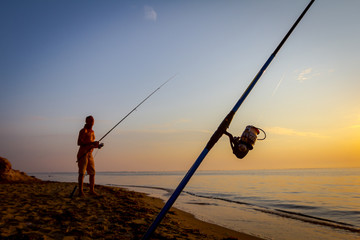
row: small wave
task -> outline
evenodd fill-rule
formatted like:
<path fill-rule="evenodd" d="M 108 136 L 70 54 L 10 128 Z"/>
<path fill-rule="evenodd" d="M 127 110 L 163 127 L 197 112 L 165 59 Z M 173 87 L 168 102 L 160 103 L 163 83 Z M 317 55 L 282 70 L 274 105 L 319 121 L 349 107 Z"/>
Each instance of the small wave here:
<path fill-rule="evenodd" d="M 254 210 L 255 210 L 266 213 L 276 215 L 282 217 L 289 218 L 306 222 L 319 225 L 335 228 L 349 231 L 353 232 L 360 233 L 360 229 L 353 225 L 346 223 L 331 220 L 322 218 L 315 217 L 295 212 L 287 211 L 279 209 L 272 210 L 268 209 L 255 208 Z"/>
<path fill-rule="evenodd" d="M 293 209 L 310 210 L 314 210 L 319 208 L 315 206 L 296 205 L 292 204 L 273 204 L 270 206 L 275 207 L 277 207 L 282 209 L 286 208 L 284 209 Z"/>
<path fill-rule="evenodd" d="M 224 198 L 217 197 L 211 196 L 207 196 L 201 195 L 186 191 L 183 191 L 183 192 L 196 197 L 203 198 L 211 199 L 215 200 L 219 200 L 228 202 L 233 203 L 245 205 L 255 206 L 255 205 L 245 202 L 237 201 Z"/>
<path fill-rule="evenodd" d="M 318 220 L 323 221 L 339 224 L 344 225 L 355 227 L 353 225 L 337 221 L 335 221 L 327 219 L 316 217 L 300 213 L 288 211 L 283 210 L 279 209 L 276 209 L 276 211 L 282 212 L 284 213 L 298 215 L 298 216 L 305 217 Z"/>
<path fill-rule="evenodd" d="M 187 202 L 185 203 L 195 205 L 210 206 L 218 206 L 218 204 L 213 203 L 199 202 Z"/>
<path fill-rule="evenodd" d="M 140 188 L 152 189 L 161 190 L 167 192 L 167 194 L 171 194 L 173 191 L 173 189 L 158 187 L 147 186 L 131 185 L 123 185 L 109 184 L 109 186 L 127 187 Z"/>
<path fill-rule="evenodd" d="M 360 211 L 347 211 L 333 210 L 332 212 L 331 210 L 332 214 L 342 216 L 351 214 L 349 215 L 360 215 Z"/>

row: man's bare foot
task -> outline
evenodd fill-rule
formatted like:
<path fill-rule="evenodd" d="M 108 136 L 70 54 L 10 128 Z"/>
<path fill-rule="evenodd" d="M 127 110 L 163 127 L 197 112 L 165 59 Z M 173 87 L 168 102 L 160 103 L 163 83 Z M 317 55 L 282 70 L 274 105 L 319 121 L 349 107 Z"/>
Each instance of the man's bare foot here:
<path fill-rule="evenodd" d="M 84 192 L 79 192 L 78 197 L 85 197 L 85 196 Z"/>
<path fill-rule="evenodd" d="M 90 191 L 90 195 L 97 196 L 99 196 L 99 194 L 94 191 Z"/>

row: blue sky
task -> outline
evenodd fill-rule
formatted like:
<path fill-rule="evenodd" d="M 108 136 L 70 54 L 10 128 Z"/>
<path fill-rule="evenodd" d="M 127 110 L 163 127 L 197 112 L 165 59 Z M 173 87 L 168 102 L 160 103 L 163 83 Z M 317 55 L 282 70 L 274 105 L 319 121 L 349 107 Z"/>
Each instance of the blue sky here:
<path fill-rule="evenodd" d="M 230 110 L 305 7 L 309 1 L 262 0 L 226 1 L 42 1 L 5 1 L 0 2 L 0 27 L 2 31 L 0 65 L 1 92 L 0 101 L 0 156 L 8 158 L 16 169 L 32 172 L 41 171 L 76 171 L 75 159 L 77 134 L 82 127 L 86 116 L 92 114 L 95 118 L 95 132 L 98 139 L 104 134 L 144 98 L 174 74 L 178 75 L 145 103 L 104 140 L 105 146 L 96 156 L 96 167 L 98 171 L 115 170 L 185 170 L 191 165 L 221 121 Z M 237 160 L 231 154 L 227 140 L 224 136 L 204 162 L 201 169 L 236 169 L 322 167 L 347 167 L 358 166 L 360 125 L 358 66 L 360 61 L 359 0 L 317 0 L 285 44 L 236 115 L 230 128 L 233 135 L 239 135 L 248 123 L 263 128 L 268 134 L 268 140 L 256 143 L 256 148 L 243 160 Z"/>

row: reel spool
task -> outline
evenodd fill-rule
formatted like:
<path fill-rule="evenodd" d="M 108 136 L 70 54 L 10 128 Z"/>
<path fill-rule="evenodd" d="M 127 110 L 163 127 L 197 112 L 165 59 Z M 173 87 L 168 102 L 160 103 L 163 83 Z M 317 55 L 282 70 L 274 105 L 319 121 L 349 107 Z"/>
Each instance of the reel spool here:
<path fill-rule="evenodd" d="M 242 137 L 232 137 L 232 135 L 228 133 L 224 133 L 230 137 L 230 141 L 233 152 L 236 156 L 240 159 L 244 158 L 250 150 L 252 150 L 256 141 L 257 140 L 263 140 L 267 137 L 265 131 L 259 128 L 255 127 L 251 125 L 248 125 L 245 129 L 241 136 Z M 264 133 L 264 137 L 260 139 L 257 139 L 257 138 L 260 133 L 260 131 Z"/>

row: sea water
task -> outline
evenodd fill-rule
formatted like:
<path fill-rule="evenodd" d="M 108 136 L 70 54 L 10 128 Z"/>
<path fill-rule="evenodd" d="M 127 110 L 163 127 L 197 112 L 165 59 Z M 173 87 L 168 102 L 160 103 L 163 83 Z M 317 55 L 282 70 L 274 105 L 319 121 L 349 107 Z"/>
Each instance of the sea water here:
<path fill-rule="evenodd" d="M 235 230 L 258 236 L 267 239 L 285 240 L 290 239 L 296 240 L 329 239 L 360 239 L 360 169 L 307 169 L 273 170 L 221 171 L 197 171 L 173 206 L 194 214 L 197 218 Z M 97 172 L 96 179 L 97 184 L 123 187 L 140 192 L 143 192 L 166 201 L 187 172 Z M 32 175 L 44 180 L 77 182 L 77 173 L 33 173 Z"/>

